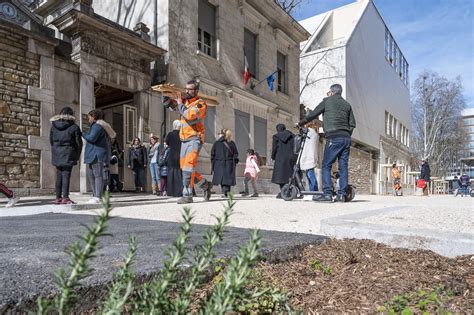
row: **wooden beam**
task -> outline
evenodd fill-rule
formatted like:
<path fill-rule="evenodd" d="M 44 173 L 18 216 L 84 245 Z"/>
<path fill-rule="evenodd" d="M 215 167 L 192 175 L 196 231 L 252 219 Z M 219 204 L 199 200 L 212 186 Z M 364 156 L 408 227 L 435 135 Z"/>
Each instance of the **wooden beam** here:
<path fill-rule="evenodd" d="M 165 96 L 173 96 L 173 94 L 177 93 L 181 93 L 181 94 L 185 93 L 185 89 L 183 88 L 178 87 L 173 84 L 170 84 L 166 83 L 168 84 L 163 84 L 155 85 L 151 87 L 152 90 L 163 94 Z M 198 96 L 203 99 L 206 103 L 207 105 L 212 106 L 217 106 L 219 103 L 218 98 L 215 96 L 207 95 L 199 92 Z"/>

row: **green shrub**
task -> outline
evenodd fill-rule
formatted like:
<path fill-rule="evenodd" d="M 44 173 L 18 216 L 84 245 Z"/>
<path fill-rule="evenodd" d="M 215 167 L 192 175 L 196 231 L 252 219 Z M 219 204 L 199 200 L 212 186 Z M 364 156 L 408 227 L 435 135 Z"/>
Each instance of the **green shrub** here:
<path fill-rule="evenodd" d="M 206 282 L 206 274 L 214 268 L 214 272 L 221 276 L 221 281 L 214 281 L 214 288 L 199 306 L 200 314 L 223 314 L 232 311 L 266 313 L 284 310 L 292 313 L 287 296 L 277 289 L 250 284 L 254 266 L 260 258 L 261 237 L 258 231 L 251 231 L 249 242 L 239 250 L 238 254 L 229 260 L 215 259 L 214 247 L 223 239 L 224 228 L 228 225 L 235 203 L 230 195 L 222 215 L 216 218 L 215 225 L 205 230 L 202 244 L 195 246 L 190 259 L 186 253 L 186 245 L 190 236 L 192 216 L 190 209 L 185 207 L 183 213 L 183 223 L 178 237 L 167 250 L 163 267 L 152 280 L 141 285 L 134 286 L 134 274 L 131 268 L 136 257 L 137 241 L 135 237 L 130 236 L 128 253 L 124 257 L 123 265 L 114 276 L 105 301 L 99 301 L 98 314 L 121 314 L 125 312 L 152 314 L 189 314 L 193 293 Z M 67 272 L 61 268 L 55 276 L 60 292 L 52 301 L 40 297 L 37 301 L 37 314 L 53 313 L 62 314 L 69 313 L 77 298 L 75 291 L 79 286 L 79 281 L 90 275 L 89 262 L 98 252 L 97 240 L 106 234 L 111 209 L 108 194 L 104 199 L 104 210 L 96 219 L 94 223 L 78 241 L 69 246 L 66 252 L 69 256 L 69 267 Z M 192 265 L 187 270 L 183 270 L 184 263 Z M 185 272 L 187 277 L 179 277 Z"/>

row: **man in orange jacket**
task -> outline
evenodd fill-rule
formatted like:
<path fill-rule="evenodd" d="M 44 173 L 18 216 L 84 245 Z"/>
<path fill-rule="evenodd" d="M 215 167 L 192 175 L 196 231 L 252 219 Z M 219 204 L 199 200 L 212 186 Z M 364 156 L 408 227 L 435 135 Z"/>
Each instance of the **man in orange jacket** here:
<path fill-rule="evenodd" d="M 195 170 L 204 139 L 205 131 L 203 122 L 206 115 L 207 107 L 206 103 L 198 97 L 199 87 L 199 83 L 195 80 L 191 80 L 186 85 L 186 90 L 184 98 L 177 94 L 173 99 L 167 97 L 163 97 L 163 104 L 168 107 L 179 112 L 181 116 L 180 139 L 182 143 L 180 154 L 180 165 L 183 177 L 183 196 L 178 200 L 178 204 L 193 203 L 193 189 L 195 184 L 199 184 L 204 192 L 205 200 L 209 200 L 211 193 L 212 183 L 207 181 L 202 175 Z"/>

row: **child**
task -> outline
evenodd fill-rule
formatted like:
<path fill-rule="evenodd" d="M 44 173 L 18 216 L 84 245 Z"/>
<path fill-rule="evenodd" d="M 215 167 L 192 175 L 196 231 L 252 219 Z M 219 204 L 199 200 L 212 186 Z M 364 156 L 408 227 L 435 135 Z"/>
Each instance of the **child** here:
<path fill-rule="evenodd" d="M 166 188 L 167 184 L 168 168 L 168 160 L 170 149 L 166 143 L 164 143 L 163 146 L 162 150 L 160 151 L 159 162 L 160 187 L 160 190 L 162 194 L 162 196 L 166 196 L 167 195 Z"/>
<path fill-rule="evenodd" d="M 250 181 L 252 185 L 254 192 L 250 197 L 259 197 L 256 186 L 256 181 L 258 177 L 258 174 L 260 171 L 258 164 L 259 160 L 258 155 L 253 149 L 248 149 L 246 152 L 246 165 L 244 173 L 245 178 L 244 181 L 244 191 L 240 194 L 243 196 L 248 196 L 249 194 L 248 182 Z"/>
<path fill-rule="evenodd" d="M 19 197 L 14 194 L 10 189 L 1 183 L 0 184 L 0 192 L 8 198 L 8 202 L 5 206 L 5 208 L 13 207 L 18 201 L 19 199 Z"/>
<path fill-rule="evenodd" d="M 110 185 L 109 187 L 111 192 L 118 191 L 120 191 L 119 174 L 119 154 L 117 150 L 112 150 L 112 155 L 110 161 L 110 165 L 109 169 L 110 175 Z"/>

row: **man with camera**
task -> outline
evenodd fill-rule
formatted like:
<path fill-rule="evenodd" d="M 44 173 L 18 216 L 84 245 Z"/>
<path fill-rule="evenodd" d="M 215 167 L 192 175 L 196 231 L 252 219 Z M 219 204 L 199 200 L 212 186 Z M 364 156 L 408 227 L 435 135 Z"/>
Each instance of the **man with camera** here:
<path fill-rule="evenodd" d="M 172 98 L 165 96 L 162 97 L 162 101 L 165 107 L 169 107 L 171 110 L 178 111 L 181 116 L 180 120 L 181 124 L 179 135 L 182 143 L 180 154 L 180 166 L 182 171 L 183 183 L 183 196 L 178 200 L 178 204 L 193 203 L 193 188 L 196 183 L 203 189 L 205 200 L 209 200 L 211 193 L 212 183 L 207 181 L 202 175 L 195 170 L 199 156 L 200 151 L 204 142 L 205 131 L 204 124 L 204 119 L 206 115 L 207 107 L 206 103 L 198 96 L 199 88 L 199 82 L 195 80 L 190 80 L 186 85 L 184 97 L 179 93 L 175 93 Z"/>
<path fill-rule="evenodd" d="M 322 114 L 323 116 L 323 126 L 326 142 L 322 164 L 323 195 L 315 195 L 312 200 L 323 202 L 332 202 L 332 188 L 331 171 L 332 165 L 337 159 L 339 163 L 340 184 L 337 193 L 336 201 L 341 202 L 345 202 L 345 197 L 348 184 L 348 164 L 351 142 L 351 136 L 356 124 L 351 106 L 342 96 L 342 86 L 339 84 L 333 84 L 323 101 L 301 121 L 297 125 L 298 128 L 313 120 Z"/>

